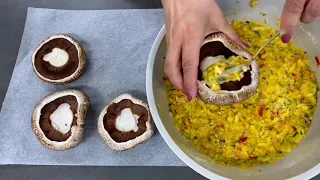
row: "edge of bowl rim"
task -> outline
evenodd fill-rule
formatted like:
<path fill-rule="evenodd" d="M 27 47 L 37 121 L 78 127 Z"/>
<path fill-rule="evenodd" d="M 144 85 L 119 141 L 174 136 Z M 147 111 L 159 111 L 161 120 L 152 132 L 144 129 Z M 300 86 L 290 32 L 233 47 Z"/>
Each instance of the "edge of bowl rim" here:
<path fill-rule="evenodd" d="M 155 124 L 162 137 L 166 143 L 175 154 L 186 164 L 195 171 L 209 179 L 213 178 L 216 179 L 229 179 L 224 177 L 223 177 L 214 173 L 210 171 L 198 164 L 184 153 L 176 144 L 166 130 L 162 122 L 158 113 L 156 105 L 154 99 L 152 84 L 153 72 L 153 67 L 155 59 L 156 54 L 161 43 L 164 37 L 166 32 L 164 24 L 161 29 L 157 35 L 155 40 L 153 43 L 148 59 L 146 73 L 146 85 L 147 99 L 150 110 Z M 317 165 L 310 169 L 294 177 L 288 178 L 291 180 L 310 179 L 314 177 L 319 174 L 320 168 L 320 162 Z"/>

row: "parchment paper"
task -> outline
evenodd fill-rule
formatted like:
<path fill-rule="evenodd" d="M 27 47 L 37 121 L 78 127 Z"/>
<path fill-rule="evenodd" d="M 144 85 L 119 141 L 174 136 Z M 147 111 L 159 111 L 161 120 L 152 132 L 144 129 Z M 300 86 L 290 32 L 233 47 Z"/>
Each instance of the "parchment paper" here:
<path fill-rule="evenodd" d="M 121 94 L 128 92 L 147 102 L 145 91 L 145 73 L 148 55 L 154 40 L 164 22 L 162 10 L 119 10 L 75 11 L 29 8 L 19 53 L 7 94 L 0 115 L 0 164 L 25 164 L 48 165 L 95 165 L 118 166 L 186 166 L 183 162 L 171 151 L 157 131 L 151 139 L 135 148 L 124 152 L 115 152 L 110 149 L 99 136 L 97 129 L 97 120 L 100 112 L 112 99 Z M 85 92 L 90 98 L 91 106 L 86 119 L 85 132 L 82 142 L 75 148 L 63 152 L 49 150 L 39 143 L 31 128 L 31 114 L 35 105 L 45 96 L 58 90 L 68 89 L 76 88 Z M 82 44 L 86 51 L 88 65 L 84 74 L 77 80 L 68 85 L 63 86 L 51 85 L 40 80 L 32 70 L 31 56 L 37 45 L 46 38 L 56 33 L 65 33 L 69 34 Z"/>

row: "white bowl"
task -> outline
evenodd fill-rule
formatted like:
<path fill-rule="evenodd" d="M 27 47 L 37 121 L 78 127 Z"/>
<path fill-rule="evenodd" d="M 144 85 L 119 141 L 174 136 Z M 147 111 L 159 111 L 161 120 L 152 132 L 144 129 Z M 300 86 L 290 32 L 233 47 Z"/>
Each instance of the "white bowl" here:
<path fill-rule="evenodd" d="M 155 123 L 160 133 L 168 145 L 177 156 L 185 163 L 197 172 L 210 179 L 268 179 L 300 179 L 302 180 L 309 179 L 320 173 L 320 126 L 319 111 L 317 111 L 309 133 L 305 139 L 290 153 L 284 158 L 272 164 L 265 165 L 245 170 L 233 167 L 227 167 L 216 164 L 206 156 L 199 153 L 190 143 L 185 140 L 179 132 L 175 129 L 173 121 L 168 112 L 168 103 L 166 97 L 166 89 L 163 81 L 164 71 L 164 58 L 166 54 L 165 27 L 163 27 L 159 33 L 153 45 L 149 56 L 146 77 L 146 86 L 148 102 Z M 229 20 L 235 19 L 242 20 L 256 20 L 264 23 L 264 18 L 268 18 L 271 26 L 278 28 L 276 25 L 276 18 L 281 15 L 281 11 L 285 0 L 275 0 L 263 1 L 256 9 L 251 9 L 248 5 L 248 1 L 240 1 L 237 4 L 235 0 L 217 1 Z M 310 54 L 314 56 L 320 53 L 318 45 L 320 37 L 319 24 L 307 25 L 299 26 L 296 38 L 295 38 L 297 45 L 304 48 Z M 310 61 L 313 70 L 317 71 L 317 77 L 319 80 L 319 70 L 315 65 L 313 57 Z M 265 12 L 268 16 L 262 16 L 259 12 Z"/>

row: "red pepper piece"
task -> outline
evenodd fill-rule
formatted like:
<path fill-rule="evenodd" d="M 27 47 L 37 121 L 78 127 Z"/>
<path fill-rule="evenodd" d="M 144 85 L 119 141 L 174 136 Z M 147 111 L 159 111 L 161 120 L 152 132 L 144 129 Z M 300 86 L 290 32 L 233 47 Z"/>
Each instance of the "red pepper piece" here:
<path fill-rule="evenodd" d="M 242 142 L 246 142 L 248 138 L 246 137 L 241 137 L 239 140 Z"/>
<path fill-rule="evenodd" d="M 262 117 L 264 113 L 265 109 L 265 105 L 262 105 L 259 110 L 259 115 Z"/>
<path fill-rule="evenodd" d="M 292 76 L 295 78 L 298 76 L 294 73 L 292 73 Z"/>
<path fill-rule="evenodd" d="M 292 126 L 293 130 L 296 132 L 297 132 L 297 128 L 294 126 Z"/>
<path fill-rule="evenodd" d="M 277 112 L 272 112 L 271 116 L 271 120 L 273 120 L 277 114 Z"/>
<path fill-rule="evenodd" d="M 221 124 L 220 127 L 224 129 L 224 124 Z"/>
<path fill-rule="evenodd" d="M 319 66 L 320 65 L 320 61 L 318 56 L 315 56 L 315 58 L 317 66 Z"/>

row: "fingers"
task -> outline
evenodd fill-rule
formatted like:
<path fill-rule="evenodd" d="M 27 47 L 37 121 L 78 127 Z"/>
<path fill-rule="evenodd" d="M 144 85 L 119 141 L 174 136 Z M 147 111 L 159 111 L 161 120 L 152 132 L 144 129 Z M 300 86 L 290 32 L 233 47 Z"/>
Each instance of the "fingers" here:
<path fill-rule="evenodd" d="M 304 11 L 301 18 L 301 22 L 309 24 L 314 22 L 319 19 L 320 15 L 320 1 L 318 0 L 311 0 L 309 1 L 308 1 Z"/>
<path fill-rule="evenodd" d="M 240 46 L 245 49 L 248 49 L 248 44 L 244 42 L 240 39 L 238 35 L 234 30 L 225 17 L 219 6 L 216 3 L 215 9 L 215 13 L 216 17 L 213 18 L 214 22 L 212 23 L 214 24 L 213 27 L 217 28 L 218 31 L 222 32 L 228 36 L 232 41 L 236 43 Z"/>
<path fill-rule="evenodd" d="M 232 41 L 236 43 L 240 46 L 245 49 L 248 49 L 249 47 L 249 45 L 241 40 L 238 35 L 234 30 L 230 24 L 225 20 L 224 24 L 221 29 L 220 31 L 227 35 Z"/>
<path fill-rule="evenodd" d="M 180 58 L 181 60 L 181 54 L 182 42 L 181 38 L 177 37 L 170 40 L 170 45 L 168 45 L 168 50 L 165 62 L 165 66 L 164 70 L 168 77 L 171 83 L 177 88 L 182 91 L 183 91 L 183 80 L 182 75 L 180 71 L 181 67 L 181 63 Z"/>
<path fill-rule="evenodd" d="M 198 32 L 195 28 L 190 27 L 187 31 L 184 38 L 184 42 L 182 48 L 182 64 L 183 72 L 184 86 L 184 90 L 187 96 L 188 96 L 188 100 L 190 101 L 196 97 L 197 93 L 197 79 L 198 75 L 199 57 L 200 50 L 203 38 L 204 38 L 202 34 Z"/>
<path fill-rule="evenodd" d="M 288 43 L 295 33 L 297 24 L 301 21 L 300 20 L 302 14 L 304 10 L 305 4 L 307 0 L 286 0 L 282 14 L 281 21 L 280 30 L 281 28 L 281 38 L 283 43 Z"/>

